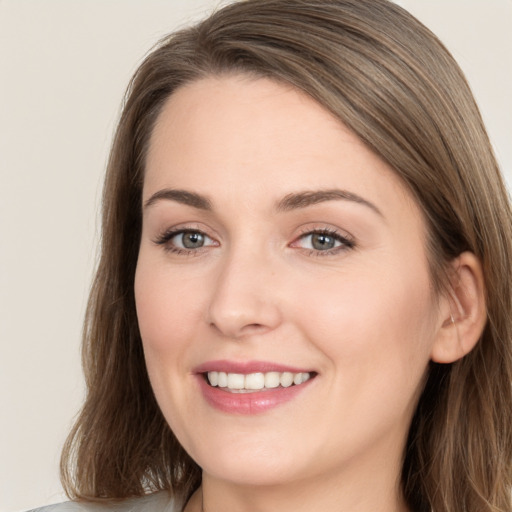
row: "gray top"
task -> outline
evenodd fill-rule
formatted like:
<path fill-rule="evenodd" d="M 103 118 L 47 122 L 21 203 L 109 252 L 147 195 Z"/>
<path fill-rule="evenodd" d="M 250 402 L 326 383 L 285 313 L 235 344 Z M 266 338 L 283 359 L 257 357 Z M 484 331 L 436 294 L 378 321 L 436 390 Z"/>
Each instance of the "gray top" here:
<path fill-rule="evenodd" d="M 174 499 L 170 498 L 168 493 L 164 491 L 140 498 L 129 499 L 115 504 L 103 504 L 88 502 L 65 502 L 38 508 L 29 512 L 181 512 L 183 505 L 176 502 Z"/>

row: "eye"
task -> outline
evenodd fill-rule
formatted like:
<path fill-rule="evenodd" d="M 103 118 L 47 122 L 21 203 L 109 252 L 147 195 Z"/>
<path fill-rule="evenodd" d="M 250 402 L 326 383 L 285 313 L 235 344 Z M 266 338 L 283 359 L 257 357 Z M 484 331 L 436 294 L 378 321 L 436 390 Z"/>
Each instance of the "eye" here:
<path fill-rule="evenodd" d="M 354 247 L 354 242 L 345 236 L 336 231 L 328 230 L 317 230 L 305 233 L 296 240 L 292 245 L 294 247 L 298 247 L 309 250 L 314 253 L 319 253 L 321 252 L 331 254 L 336 253 L 340 250 L 348 249 Z"/>
<path fill-rule="evenodd" d="M 328 234 L 322 233 L 313 233 L 305 237 L 305 239 L 308 240 L 308 245 L 310 245 L 312 249 L 323 251 L 332 249 L 341 245 L 341 242 L 337 240 L 334 236 Z"/>
<path fill-rule="evenodd" d="M 196 249 L 202 247 L 207 244 L 210 239 L 204 234 L 198 231 L 183 231 L 172 236 L 169 241 L 175 246 L 180 248 L 187 249 Z"/>
<path fill-rule="evenodd" d="M 201 231 L 189 229 L 181 229 L 179 230 L 170 230 L 164 233 L 155 240 L 156 244 L 165 246 L 165 249 L 171 252 L 182 253 L 190 253 L 208 246 L 218 245 L 214 240 Z"/>

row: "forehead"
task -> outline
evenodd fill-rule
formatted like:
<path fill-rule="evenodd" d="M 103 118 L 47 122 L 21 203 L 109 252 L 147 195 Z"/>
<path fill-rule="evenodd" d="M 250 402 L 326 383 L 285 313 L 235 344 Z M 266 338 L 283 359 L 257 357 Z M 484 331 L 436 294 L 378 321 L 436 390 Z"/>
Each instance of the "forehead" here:
<path fill-rule="evenodd" d="M 276 168 L 283 155 L 282 147 L 294 151 L 287 156 L 300 158 L 301 154 L 321 149 L 318 144 L 325 134 L 320 132 L 345 132 L 357 144 L 361 144 L 342 124 L 317 103 L 293 87 L 267 79 L 256 79 L 242 75 L 213 77 L 196 81 L 175 91 L 166 102 L 158 118 L 151 137 L 148 167 L 155 163 L 164 151 L 168 154 L 177 149 L 174 159 L 185 157 L 189 159 L 200 158 L 205 154 L 211 159 L 226 159 L 245 152 L 247 161 L 257 153 L 260 160 L 266 154 L 265 160 L 274 159 Z M 196 146 L 201 142 L 201 150 Z"/>
<path fill-rule="evenodd" d="M 406 203 L 411 203 L 412 198 L 392 169 L 366 146 L 354 133 L 317 102 L 291 86 L 266 79 L 256 79 L 242 75 L 206 78 L 181 87 L 167 100 L 158 118 L 150 140 L 144 187 L 145 198 L 162 187 L 183 188 L 220 196 L 226 192 L 242 192 L 248 197 L 253 192 L 265 190 L 265 197 L 277 199 L 281 195 L 300 189 L 319 189 L 342 188 L 383 203 L 389 200 L 390 196 L 400 196 Z"/>

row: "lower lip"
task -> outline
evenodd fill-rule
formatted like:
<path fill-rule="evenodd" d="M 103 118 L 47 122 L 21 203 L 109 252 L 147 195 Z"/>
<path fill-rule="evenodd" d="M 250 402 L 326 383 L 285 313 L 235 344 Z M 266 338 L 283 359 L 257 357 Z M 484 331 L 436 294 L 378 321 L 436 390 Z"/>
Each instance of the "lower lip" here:
<path fill-rule="evenodd" d="M 299 385 L 294 385 L 285 388 L 280 387 L 263 391 L 259 391 L 244 393 L 233 393 L 225 390 L 227 388 L 212 387 L 206 381 L 203 375 L 197 375 L 201 391 L 207 402 L 213 407 L 223 412 L 234 414 L 241 414 L 248 415 L 262 413 L 277 407 L 291 401 L 305 389 L 307 388 L 314 379 L 311 379 Z"/>

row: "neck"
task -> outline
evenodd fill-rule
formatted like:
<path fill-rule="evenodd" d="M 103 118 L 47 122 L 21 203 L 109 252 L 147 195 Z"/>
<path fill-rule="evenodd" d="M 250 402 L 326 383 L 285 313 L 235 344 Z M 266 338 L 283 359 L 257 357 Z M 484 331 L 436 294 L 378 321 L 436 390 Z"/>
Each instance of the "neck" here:
<path fill-rule="evenodd" d="M 389 479 L 388 475 L 378 475 L 385 478 L 373 478 L 369 475 L 364 481 L 359 480 L 345 479 L 342 484 L 333 474 L 328 479 L 324 477 L 307 481 L 298 481 L 272 486 L 258 486 L 238 484 L 223 481 L 204 473 L 202 486 L 191 499 L 184 512 L 276 512 L 309 512 L 313 510 L 322 510 L 322 512 L 375 512 L 408 512 L 395 479 Z"/>

